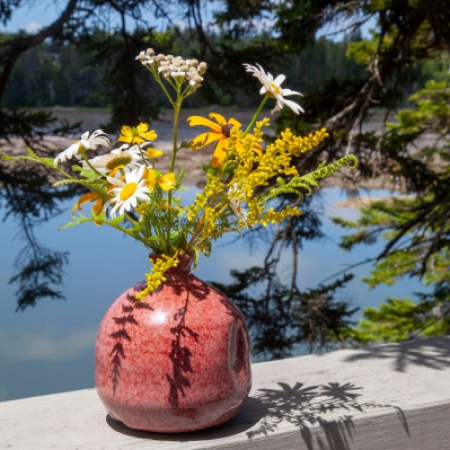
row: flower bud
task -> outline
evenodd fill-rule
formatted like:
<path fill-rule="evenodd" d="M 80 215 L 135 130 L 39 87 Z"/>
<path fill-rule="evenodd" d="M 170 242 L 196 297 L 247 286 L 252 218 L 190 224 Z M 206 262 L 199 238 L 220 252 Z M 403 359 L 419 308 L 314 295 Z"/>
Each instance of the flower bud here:
<path fill-rule="evenodd" d="M 198 71 L 200 75 L 202 75 L 206 72 L 207 68 L 207 64 L 205 62 L 201 62 L 199 65 L 199 67 Z"/>
<path fill-rule="evenodd" d="M 147 57 L 145 53 L 142 50 L 137 57 L 134 59 L 141 61 L 141 63 L 145 63 L 143 62 L 146 61 Z"/>

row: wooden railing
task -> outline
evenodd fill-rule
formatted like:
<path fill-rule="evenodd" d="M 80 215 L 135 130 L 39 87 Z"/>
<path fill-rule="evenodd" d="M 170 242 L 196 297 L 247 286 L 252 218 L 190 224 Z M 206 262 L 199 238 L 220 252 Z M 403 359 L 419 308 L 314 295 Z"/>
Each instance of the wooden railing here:
<path fill-rule="evenodd" d="M 253 365 L 253 386 L 250 396 L 240 413 L 228 423 L 208 430 L 182 434 L 162 434 L 134 431 L 108 417 L 94 389 L 90 389 L 0 403 L 0 449 L 55 449 L 59 450 L 136 449 L 191 449 L 344 450 L 350 449 L 373 450 L 450 450 L 450 336 L 372 347 L 360 350 L 345 350 L 319 355 L 311 355 Z"/>

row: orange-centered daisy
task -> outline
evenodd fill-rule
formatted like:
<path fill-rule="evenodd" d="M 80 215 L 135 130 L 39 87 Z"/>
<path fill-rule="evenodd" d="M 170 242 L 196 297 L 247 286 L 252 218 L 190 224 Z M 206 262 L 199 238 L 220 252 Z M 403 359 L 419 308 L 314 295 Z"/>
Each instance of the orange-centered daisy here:
<path fill-rule="evenodd" d="M 218 141 L 216 145 L 211 163 L 212 168 L 217 168 L 225 160 L 230 143 L 230 132 L 233 127 L 239 128 L 241 127 L 241 123 L 231 117 L 228 121 L 221 115 L 216 113 L 210 113 L 209 117 L 215 120 L 216 122 L 200 116 L 192 116 L 187 119 L 190 126 L 204 126 L 208 127 L 212 130 L 198 135 L 193 141 L 193 145 L 192 150 L 197 150 L 211 143 Z M 236 141 L 236 148 L 243 146 L 240 143 Z"/>
<path fill-rule="evenodd" d="M 148 124 L 141 123 L 136 127 L 122 126 L 121 133 L 118 139 L 119 141 L 129 143 L 135 143 L 139 144 L 148 141 L 152 141 L 156 140 L 157 136 L 156 132 L 153 130 L 148 131 Z"/>

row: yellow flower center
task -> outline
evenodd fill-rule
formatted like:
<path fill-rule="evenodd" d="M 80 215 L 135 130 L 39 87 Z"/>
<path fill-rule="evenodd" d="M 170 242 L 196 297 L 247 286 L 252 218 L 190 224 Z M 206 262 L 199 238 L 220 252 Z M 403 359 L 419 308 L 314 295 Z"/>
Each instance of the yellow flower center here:
<path fill-rule="evenodd" d="M 280 87 L 273 83 L 270 83 L 270 86 L 273 91 L 277 94 L 280 94 L 281 92 Z"/>
<path fill-rule="evenodd" d="M 109 171 L 119 167 L 124 167 L 132 161 L 132 158 L 128 156 L 120 156 L 112 159 L 106 164 L 105 168 Z"/>
<path fill-rule="evenodd" d="M 127 200 L 129 198 L 136 192 L 137 188 L 137 183 L 133 182 L 130 182 L 123 187 L 120 193 L 120 199 L 123 201 Z"/>

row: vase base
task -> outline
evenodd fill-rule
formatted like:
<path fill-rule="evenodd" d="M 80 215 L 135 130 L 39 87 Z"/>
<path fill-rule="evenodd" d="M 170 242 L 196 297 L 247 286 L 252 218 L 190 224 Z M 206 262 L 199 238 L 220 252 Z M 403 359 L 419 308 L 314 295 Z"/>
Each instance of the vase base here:
<path fill-rule="evenodd" d="M 182 411 L 175 413 L 169 418 L 166 413 L 163 417 L 157 417 L 153 416 L 150 421 L 147 417 L 140 415 L 133 417 L 129 413 L 128 417 L 121 419 L 109 411 L 108 412 L 109 417 L 118 423 L 132 430 L 142 431 L 156 433 L 168 433 L 173 434 L 198 431 L 220 425 L 230 420 L 237 415 L 241 408 L 241 405 L 223 414 L 215 420 L 211 422 L 211 417 L 198 417 L 198 415 L 194 410 L 188 411 Z"/>

